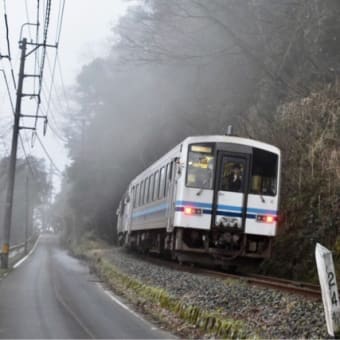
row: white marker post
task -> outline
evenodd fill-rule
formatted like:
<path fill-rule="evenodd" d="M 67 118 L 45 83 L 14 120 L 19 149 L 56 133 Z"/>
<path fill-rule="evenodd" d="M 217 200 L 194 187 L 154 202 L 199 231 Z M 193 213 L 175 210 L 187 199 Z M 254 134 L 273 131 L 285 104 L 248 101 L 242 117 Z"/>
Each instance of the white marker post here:
<path fill-rule="evenodd" d="M 318 273 L 321 289 L 324 308 L 326 320 L 327 328 L 329 335 L 338 339 L 340 335 L 340 304 L 338 291 L 334 267 L 332 255 L 331 251 L 321 245 L 318 242 L 315 249 L 315 255 Z"/>

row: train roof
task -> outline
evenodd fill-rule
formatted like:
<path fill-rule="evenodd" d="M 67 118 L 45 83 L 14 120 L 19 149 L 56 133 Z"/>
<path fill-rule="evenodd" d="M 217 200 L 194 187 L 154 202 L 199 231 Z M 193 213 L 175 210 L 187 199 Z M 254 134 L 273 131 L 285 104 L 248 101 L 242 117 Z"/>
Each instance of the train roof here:
<path fill-rule="evenodd" d="M 177 149 L 178 149 L 180 145 L 186 144 L 186 145 L 194 143 L 203 143 L 207 142 L 216 143 L 227 143 L 245 145 L 265 150 L 275 153 L 280 155 L 280 150 L 276 147 L 270 144 L 264 143 L 256 140 L 238 137 L 234 136 L 220 135 L 202 135 L 200 136 L 192 136 L 188 137 L 174 147 L 153 163 L 151 164 L 134 178 L 129 185 L 130 186 L 138 179 L 139 179 L 144 172 L 159 163 L 162 158 L 172 153 Z"/>
<path fill-rule="evenodd" d="M 203 135 L 199 136 L 195 136 L 187 137 L 181 144 L 187 143 L 185 144 L 199 143 L 208 142 L 227 143 L 245 145 L 273 152 L 274 153 L 280 154 L 280 149 L 272 145 L 252 139 L 244 138 L 235 136 L 221 135 Z"/>

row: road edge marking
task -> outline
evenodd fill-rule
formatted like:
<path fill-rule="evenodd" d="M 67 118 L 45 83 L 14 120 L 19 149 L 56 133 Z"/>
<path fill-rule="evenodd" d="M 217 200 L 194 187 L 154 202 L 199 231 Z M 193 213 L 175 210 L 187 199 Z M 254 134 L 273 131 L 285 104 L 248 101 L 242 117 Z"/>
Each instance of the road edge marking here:
<path fill-rule="evenodd" d="M 38 244 L 40 237 L 40 235 L 39 235 L 35 243 L 35 244 L 28 254 L 14 264 L 12 267 L 14 269 L 18 268 L 35 250 Z"/>
<path fill-rule="evenodd" d="M 101 288 L 106 295 L 110 297 L 111 301 L 112 300 L 121 307 L 129 312 L 142 321 L 147 324 L 150 324 L 151 326 L 155 326 L 151 323 L 149 322 L 136 312 L 130 308 L 125 304 L 109 290 L 105 288 L 102 284 L 97 282 L 96 284 Z"/>
<path fill-rule="evenodd" d="M 110 290 L 106 288 L 105 287 L 105 286 L 98 282 L 96 282 L 96 285 L 101 288 L 104 293 L 114 302 L 120 306 L 122 308 L 129 312 L 141 321 L 148 326 L 150 326 L 150 330 L 153 332 L 163 333 L 166 337 L 166 339 L 178 339 L 171 331 L 158 327 L 151 321 L 146 319 L 141 315 L 137 312 L 130 308 L 125 304 Z"/>

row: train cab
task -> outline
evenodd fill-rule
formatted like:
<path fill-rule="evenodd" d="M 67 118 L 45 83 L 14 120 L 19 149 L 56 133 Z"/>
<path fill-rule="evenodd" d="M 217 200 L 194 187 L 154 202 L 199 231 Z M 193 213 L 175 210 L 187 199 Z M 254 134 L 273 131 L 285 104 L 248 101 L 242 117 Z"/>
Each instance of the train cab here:
<path fill-rule="evenodd" d="M 241 257 L 265 258 L 270 256 L 271 243 L 277 232 L 280 172 L 280 153 L 279 149 L 271 145 L 249 139 L 227 136 L 207 136 L 205 137 L 191 137 L 185 140 L 182 146 L 183 150 L 180 164 L 184 175 L 178 179 L 174 225 L 179 228 L 179 235 L 176 240 L 177 250 L 182 250 L 194 252 L 206 252 L 228 258 L 236 256 Z"/>

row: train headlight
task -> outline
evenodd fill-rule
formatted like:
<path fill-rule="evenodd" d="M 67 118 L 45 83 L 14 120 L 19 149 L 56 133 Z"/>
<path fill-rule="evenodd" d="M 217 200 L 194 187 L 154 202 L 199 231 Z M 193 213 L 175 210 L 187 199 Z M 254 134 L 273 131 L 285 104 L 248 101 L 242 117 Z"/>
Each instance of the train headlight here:
<path fill-rule="evenodd" d="M 269 215 L 258 215 L 256 216 L 256 220 L 257 222 L 268 223 L 272 223 L 277 222 L 277 216 Z"/>
<path fill-rule="evenodd" d="M 202 213 L 202 209 L 193 207 L 184 207 L 184 214 L 187 215 L 201 215 Z"/>

